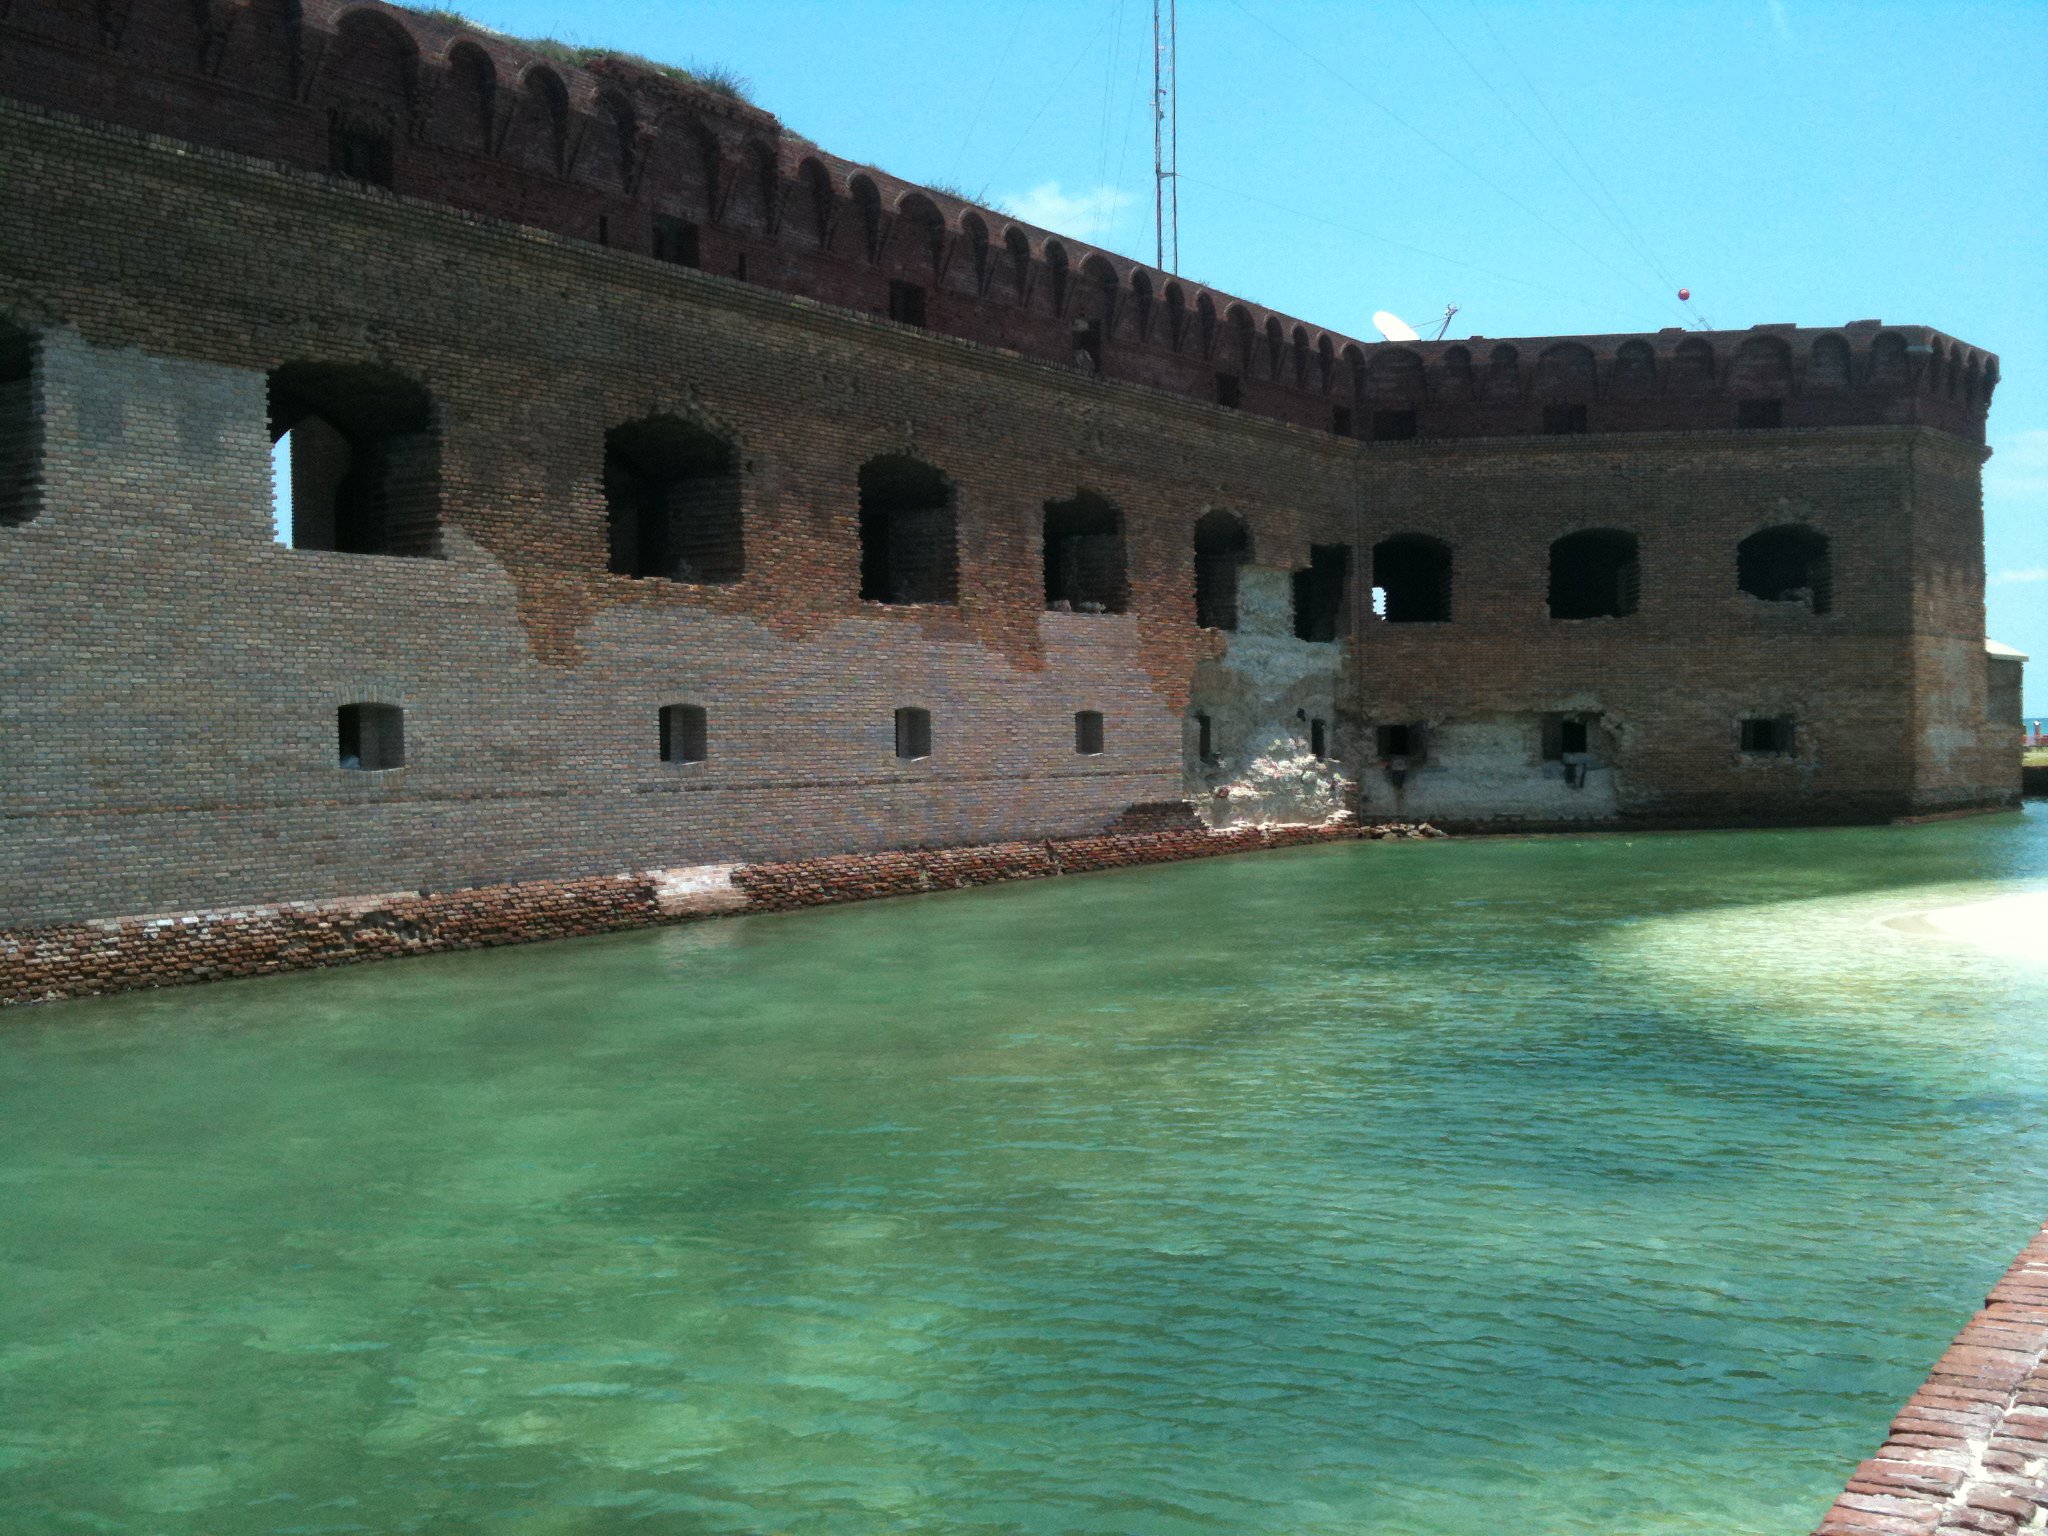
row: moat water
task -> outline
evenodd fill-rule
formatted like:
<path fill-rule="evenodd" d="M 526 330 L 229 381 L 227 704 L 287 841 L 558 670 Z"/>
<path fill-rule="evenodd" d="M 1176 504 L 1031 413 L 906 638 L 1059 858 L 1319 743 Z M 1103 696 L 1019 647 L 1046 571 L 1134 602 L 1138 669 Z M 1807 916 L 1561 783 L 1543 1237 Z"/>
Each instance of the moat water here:
<path fill-rule="evenodd" d="M 2048 967 L 1888 924 L 1930 909 L 2048 887 L 2048 814 L 2032 813 L 1915 828 L 1337 846 L 38 1009 L 0 1018 L 0 1529 L 10 1533 L 570 1533 L 1260 1536 L 1803 1536 L 2048 1209 Z"/>

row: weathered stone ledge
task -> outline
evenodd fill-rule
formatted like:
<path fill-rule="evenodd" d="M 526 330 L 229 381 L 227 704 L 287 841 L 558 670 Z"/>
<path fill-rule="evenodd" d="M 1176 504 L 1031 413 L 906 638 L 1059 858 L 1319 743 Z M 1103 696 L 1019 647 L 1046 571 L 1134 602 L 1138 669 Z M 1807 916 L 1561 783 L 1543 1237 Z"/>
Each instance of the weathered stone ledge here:
<path fill-rule="evenodd" d="M 106 919 L 0 932 L 0 1006 L 280 973 L 387 958 L 576 937 L 734 913 L 765 912 L 1365 837 L 1435 835 L 1404 827 L 1328 825 L 1206 830 L 1194 825 L 1065 839 L 844 855 L 781 863 L 693 866 L 560 881 L 534 881 L 434 893 L 402 892 L 337 900 L 277 903 L 182 914 Z"/>
<path fill-rule="evenodd" d="M 1815 1536 L 1938 1536 L 1938 1532 L 1996 1536 L 2048 1530 L 2048 1227 L 2044 1227 L 2022 1253 L 1891 1425 L 1890 1435 L 1873 1457 L 1861 1464 L 1816 1531 Z"/>

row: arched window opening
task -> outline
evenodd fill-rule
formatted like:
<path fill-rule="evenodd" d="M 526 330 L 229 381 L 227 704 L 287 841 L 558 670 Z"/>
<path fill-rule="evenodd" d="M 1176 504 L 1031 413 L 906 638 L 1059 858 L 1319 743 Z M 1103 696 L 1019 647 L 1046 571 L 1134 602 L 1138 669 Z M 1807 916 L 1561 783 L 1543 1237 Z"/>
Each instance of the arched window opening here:
<path fill-rule="evenodd" d="M 1657 390 L 1657 367 L 1654 349 L 1645 341 L 1631 340 L 1622 343 L 1617 349 L 1610 377 L 1610 391 L 1613 395 L 1628 397 L 1644 397 L 1654 395 Z"/>
<path fill-rule="evenodd" d="M 1317 386 L 1321 393 L 1327 395 L 1333 390 L 1335 379 L 1335 355 L 1333 342 L 1326 334 L 1318 339 L 1316 351 Z"/>
<path fill-rule="evenodd" d="M 1591 350 L 1579 343 L 1557 343 L 1545 349 L 1538 357 L 1535 373 L 1535 389 L 1540 397 L 1553 401 L 1585 402 L 1594 396 L 1596 384 L 1596 366 Z"/>
<path fill-rule="evenodd" d="M 1144 271 L 1140 270 L 1133 273 L 1131 281 L 1131 299 L 1135 336 L 1138 341 L 1145 342 L 1151 340 L 1154 320 L 1154 292 L 1150 278 Z"/>
<path fill-rule="evenodd" d="M 36 514 L 38 446 L 33 377 L 34 347 L 28 332 L 0 321 L 0 526 L 18 525 L 30 521 Z"/>
<path fill-rule="evenodd" d="M 466 42 L 452 49 L 449 56 L 448 84 L 441 97 L 445 139 L 459 148 L 488 153 L 494 136 L 497 77 L 495 68 L 483 50 Z"/>
<path fill-rule="evenodd" d="M 1868 378 L 1871 389 L 1881 392 L 1896 392 L 1906 390 L 1912 381 L 1905 339 L 1896 332 L 1883 332 L 1873 339 L 1871 346 Z"/>
<path fill-rule="evenodd" d="M 820 248 L 829 247 L 835 220 L 836 200 L 829 174 L 819 161 L 807 159 L 799 166 L 798 177 L 803 186 L 812 235 Z"/>
<path fill-rule="evenodd" d="M 782 202 L 782 181 L 776 150 L 770 144 L 758 142 L 750 146 L 749 154 L 753 167 L 753 184 L 757 227 L 764 233 L 773 235 L 780 227 Z"/>
<path fill-rule="evenodd" d="M 294 549 L 420 557 L 439 554 L 439 463 L 429 395 L 415 382 L 378 365 L 299 363 L 286 364 L 269 375 L 269 408 L 273 455 L 276 538 Z"/>
<path fill-rule="evenodd" d="M 1197 324 L 1197 340 L 1201 357 L 1206 360 L 1214 357 L 1216 336 L 1216 314 L 1213 299 L 1205 292 L 1198 298 L 1196 306 Z"/>
<path fill-rule="evenodd" d="M 1714 350 L 1711 344 L 1697 336 L 1679 342 L 1673 353 L 1669 374 L 1670 389 L 1676 393 L 1697 394 L 1710 392 L 1716 386 L 1718 369 Z"/>
<path fill-rule="evenodd" d="M 1373 548 L 1372 584 L 1375 590 L 1374 613 L 1389 623 L 1446 622 L 1452 618 L 1453 557 L 1450 545 L 1426 535 L 1398 535 L 1382 541 Z"/>
<path fill-rule="evenodd" d="M 1627 616 L 1636 612 L 1639 599 L 1640 573 L 1637 539 L 1632 534 L 1615 530 L 1587 530 L 1556 540 L 1549 550 L 1549 609 L 1551 618 L 1571 620 Z"/>
<path fill-rule="evenodd" d="M 1283 330 L 1277 318 L 1268 317 L 1265 328 L 1265 365 L 1267 376 L 1276 381 L 1282 379 L 1284 372 L 1285 343 Z"/>
<path fill-rule="evenodd" d="M 949 604 L 957 601 L 956 522 L 952 487 L 937 468 L 908 456 L 892 455 L 875 458 L 862 466 L 858 474 L 862 601 L 890 604 Z"/>
<path fill-rule="evenodd" d="M 1486 396 L 1493 400 L 1515 400 L 1521 397 L 1521 377 L 1518 348 L 1503 343 L 1494 347 L 1490 355 L 1486 383 Z"/>
<path fill-rule="evenodd" d="M 324 71 L 335 103 L 329 110 L 329 171 L 339 176 L 388 188 L 394 184 L 393 149 L 396 125 L 412 120 L 418 69 L 417 49 L 410 34 L 393 20 L 370 10 L 356 10 L 341 19 Z"/>
<path fill-rule="evenodd" d="M 558 75 L 545 67 L 535 67 L 525 77 L 518 146 L 527 162 L 555 174 L 561 174 L 564 169 L 569 119 L 569 101 L 566 87 Z"/>
<path fill-rule="evenodd" d="M 1105 341 L 1113 333 L 1116 320 L 1119 283 L 1114 269 L 1100 256 L 1092 255 L 1083 262 L 1075 315 L 1071 329 L 1075 366 L 1085 372 L 1098 373 L 1102 370 Z"/>
<path fill-rule="evenodd" d="M 1100 711 L 1085 710 L 1074 713 L 1075 753 L 1082 755 L 1102 755 L 1105 750 L 1104 716 Z"/>
<path fill-rule="evenodd" d="M 966 238 L 972 273 L 974 291 L 979 295 L 986 292 L 990 276 L 990 257 L 991 241 L 986 223 L 977 215 L 970 212 L 962 217 L 962 228 Z"/>
<path fill-rule="evenodd" d="M 1121 512 L 1111 501 L 1083 490 L 1068 500 L 1047 502 L 1044 507 L 1043 548 L 1045 605 L 1049 610 L 1082 613 L 1123 613 L 1128 602 L 1124 532 Z"/>
<path fill-rule="evenodd" d="M 1164 290 L 1168 327 L 1167 337 L 1169 345 L 1176 353 L 1184 347 L 1187 334 L 1188 312 L 1183 289 L 1176 283 L 1169 283 Z"/>
<path fill-rule="evenodd" d="M 1241 376 L 1249 376 L 1253 369 L 1255 329 L 1251 316 L 1243 306 L 1233 304 L 1227 312 L 1226 317 L 1231 331 L 1230 360 Z"/>
<path fill-rule="evenodd" d="M 1070 285 L 1070 269 L 1068 255 L 1062 243 L 1056 240 L 1047 241 L 1044 251 L 1046 269 L 1051 291 L 1052 314 L 1057 318 L 1066 314 Z"/>
<path fill-rule="evenodd" d="M 1005 245 L 1010 264 L 1012 285 L 1017 302 L 1021 304 L 1028 302 L 1032 256 L 1029 240 L 1021 231 L 1013 227 L 1006 231 Z"/>
<path fill-rule="evenodd" d="M 1462 345 L 1454 345 L 1445 351 L 1441 360 L 1442 395 L 1446 400 L 1468 401 L 1475 398 L 1476 390 L 1474 363 L 1470 350 Z"/>
<path fill-rule="evenodd" d="M 608 509 L 611 572 L 626 576 L 708 584 L 737 582 L 743 575 L 744 551 L 740 472 L 732 448 L 724 439 L 673 416 L 658 415 L 616 427 L 606 433 L 603 486 Z"/>
<path fill-rule="evenodd" d="M 1830 334 L 1815 338 L 1810 351 L 1805 385 L 1809 392 L 1844 392 L 1850 386 L 1850 352 L 1845 338 Z"/>
<path fill-rule="evenodd" d="M 880 195 L 875 183 L 865 176 L 856 175 L 849 183 L 849 189 L 859 220 L 863 256 L 870 261 L 880 260 L 884 236 Z"/>
<path fill-rule="evenodd" d="M 1338 641 L 1345 628 L 1350 560 L 1350 545 L 1311 545 L 1309 567 L 1292 572 L 1292 601 L 1295 638 L 1316 644 Z"/>
<path fill-rule="evenodd" d="M 1817 614 L 1826 614 L 1831 608 L 1831 569 L 1829 540 L 1812 527 L 1794 524 L 1765 529 L 1746 538 L 1737 546 L 1737 578 L 1740 591 L 1767 602 L 1801 604 Z"/>
<path fill-rule="evenodd" d="M 593 156 L 579 155 L 579 164 L 591 164 L 622 189 L 632 186 L 634 158 L 638 148 L 637 120 L 632 105 L 622 93 L 607 91 L 600 96 L 594 120 L 599 129 Z"/>
<path fill-rule="evenodd" d="M 945 224 L 937 207 L 926 197 L 914 193 L 906 196 L 899 205 L 899 218 L 908 235 L 912 261 L 936 282 L 943 263 L 945 236 Z"/>
<path fill-rule="evenodd" d="M 1195 572 L 1196 624 L 1205 627 L 1234 632 L 1238 626 L 1240 567 L 1252 557 L 1250 534 L 1241 519 L 1225 511 L 1211 511 L 1198 521 L 1195 531 Z"/>

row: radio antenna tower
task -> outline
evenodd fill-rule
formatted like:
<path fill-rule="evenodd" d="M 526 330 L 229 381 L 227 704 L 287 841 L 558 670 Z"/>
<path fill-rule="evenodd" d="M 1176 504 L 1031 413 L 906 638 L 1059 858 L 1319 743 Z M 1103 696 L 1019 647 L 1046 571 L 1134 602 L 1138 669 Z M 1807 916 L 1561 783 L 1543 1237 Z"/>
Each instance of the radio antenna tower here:
<path fill-rule="evenodd" d="M 1177 0 L 1153 0 L 1154 78 L 1153 82 L 1156 267 L 1178 275 L 1177 81 Z"/>

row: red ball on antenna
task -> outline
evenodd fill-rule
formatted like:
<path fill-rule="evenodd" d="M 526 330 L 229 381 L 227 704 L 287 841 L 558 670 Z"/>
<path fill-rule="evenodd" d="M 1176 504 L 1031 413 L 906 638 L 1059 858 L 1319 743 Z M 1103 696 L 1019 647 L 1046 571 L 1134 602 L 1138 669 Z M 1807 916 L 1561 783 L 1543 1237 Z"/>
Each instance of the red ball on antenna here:
<path fill-rule="evenodd" d="M 1691 298 L 1691 293 L 1689 288 L 1680 288 L 1677 293 L 1678 299 L 1683 302 L 1689 302 Z"/>

